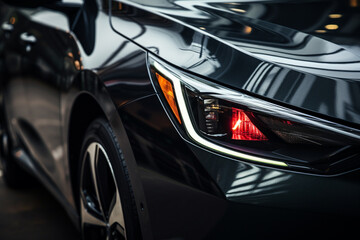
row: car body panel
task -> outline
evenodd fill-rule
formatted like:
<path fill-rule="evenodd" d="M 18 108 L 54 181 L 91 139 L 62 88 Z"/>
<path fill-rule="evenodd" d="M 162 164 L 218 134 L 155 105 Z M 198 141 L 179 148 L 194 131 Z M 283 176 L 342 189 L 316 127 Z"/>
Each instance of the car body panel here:
<path fill-rule="evenodd" d="M 33 138 L 25 142 L 25 138 L 17 127 L 13 132 L 14 139 L 21 139 L 16 145 L 15 157 L 29 170 L 35 173 L 59 200 L 68 212 L 74 222 L 78 226 L 79 222 L 74 198 L 68 159 L 68 149 L 69 127 L 73 105 L 80 96 L 88 95 L 97 102 L 116 133 L 125 155 L 129 160 L 128 167 L 133 168 L 130 173 L 136 198 L 143 206 L 147 206 L 142 196 L 142 186 L 136 183 L 136 166 L 131 165 L 132 153 L 128 143 L 127 138 L 117 111 L 116 101 L 119 106 L 154 93 L 149 78 L 144 84 L 144 92 L 124 91 L 119 95 L 119 86 L 128 86 L 131 90 L 132 85 L 139 86 L 143 82 L 142 78 L 147 77 L 146 58 L 145 52 L 112 31 L 110 27 L 102 29 L 109 32 L 105 35 L 113 34 L 113 38 L 109 38 L 115 44 L 126 44 L 126 50 L 121 52 L 121 60 L 128 59 L 138 61 L 141 65 L 134 69 L 128 69 L 130 65 L 122 66 L 119 62 L 116 69 L 107 66 L 102 68 L 99 56 L 109 59 L 117 56 L 112 47 L 106 56 L 102 48 L 88 57 L 75 37 L 69 31 L 68 21 L 55 21 L 50 24 L 46 23 L 50 19 L 59 18 L 59 12 L 46 9 L 41 11 L 28 9 L 24 13 L 2 6 L 6 9 L 12 10 L 5 22 L 12 17 L 16 17 L 17 21 L 26 14 L 29 23 L 22 29 L 14 28 L 15 32 L 25 31 L 29 25 L 33 27 L 42 22 L 41 26 L 45 28 L 46 35 L 40 35 L 48 40 L 45 45 L 49 49 L 32 48 L 28 53 L 33 54 L 38 53 L 53 54 L 51 61 L 60 62 L 60 66 L 49 66 L 47 61 L 38 63 L 44 69 L 29 68 L 29 73 L 33 75 L 51 72 L 57 77 L 52 83 L 57 92 L 52 92 L 49 82 L 51 78 L 41 79 L 47 81 L 29 82 L 25 87 L 26 78 L 14 81 L 10 76 L 11 74 L 21 76 L 23 70 L 22 65 L 16 68 L 17 72 L 10 72 L 13 62 L 4 62 L 3 68 L 2 91 L 11 97 L 5 96 L 6 109 L 10 111 L 6 116 L 10 119 L 14 117 L 23 119 L 25 113 L 29 128 L 33 129 L 32 134 L 39 137 L 41 131 L 51 134 L 47 129 L 32 126 L 36 121 L 29 116 L 33 113 L 50 114 L 53 110 L 58 112 L 51 123 L 57 122 L 61 127 L 61 135 L 56 137 L 48 135 L 41 137 L 43 146 L 52 141 L 61 141 L 61 144 L 56 146 L 55 151 L 49 151 L 47 155 L 41 155 L 48 164 L 57 164 L 52 168 L 58 172 L 49 171 L 45 164 L 39 164 L 38 159 L 34 152 L 28 151 L 28 146 L 30 150 L 36 143 Z M 29 62 L 26 58 L 30 55 L 26 52 L 25 45 L 23 51 L 16 55 L 18 63 Z M 40 97 L 42 104 L 50 104 L 54 109 L 48 109 L 41 106 L 36 106 L 30 111 L 29 103 L 34 104 Z M 9 46 L 5 45 L 1 55 L 12 57 Z M 143 230 L 147 237 L 151 238 L 151 231 L 144 225 Z M 98 18 L 101 25 L 108 22 L 108 17 Z M 18 41 L 20 33 L 12 36 L 15 46 Z M 129 72 L 126 80 L 123 69 L 134 70 Z M 93 71 L 83 71 L 84 63 Z M 146 211 L 142 211 L 142 220 L 146 222 Z M 28 92 L 31 88 L 31 101 L 28 100 Z M 61 74 L 53 67 L 60 67 Z M 99 75 L 104 75 L 104 81 L 100 80 Z M 98 66 L 98 75 L 95 71 L 94 66 Z M 112 86 L 110 91 L 107 90 L 106 85 Z M 41 46 L 45 46 L 42 42 L 37 42 Z M 39 59 L 33 59 L 33 62 L 39 62 Z M 60 48 L 61 44 L 67 48 Z M 57 99 L 55 104 L 53 99 Z"/>
<path fill-rule="evenodd" d="M 113 11 L 111 20 L 113 27 L 121 34 L 149 50 L 164 60 L 192 73 L 197 74 L 239 90 L 243 90 L 288 106 L 310 111 L 314 114 L 320 113 L 324 117 L 335 118 L 357 124 L 359 120 L 358 92 L 359 88 L 359 70 L 360 63 L 358 54 L 354 54 L 350 47 L 344 47 L 319 38 L 323 35 L 314 36 L 287 26 L 278 25 L 283 18 L 282 9 L 295 12 L 297 8 L 303 9 L 310 5 L 319 5 L 333 6 L 318 12 L 311 12 L 311 19 L 322 13 L 323 18 L 327 18 L 330 10 L 341 10 L 350 17 L 356 18 L 359 14 L 351 12 L 351 8 L 341 1 L 316 1 L 303 6 L 303 1 L 279 4 L 271 1 L 254 3 L 252 8 L 263 12 L 260 16 L 270 14 L 271 22 L 252 17 L 232 10 L 233 6 L 212 1 L 176 1 L 172 3 L 165 1 L 161 1 L 155 4 L 144 1 L 135 1 L 141 4 L 135 4 L 131 1 L 120 1 L 125 3 L 122 10 Z M 347 32 L 343 33 L 339 31 L 336 35 L 347 37 L 349 43 L 356 49 L 358 25 L 348 20 L 342 24 L 349 26 Z M 287 18 L 288 26 L 296 25 L 298 19 L 296 14 L 293 18 Z M 252 1 L 243 4 L 239 2 L 238 8 L 252 6 Z M 314 32 L 318 24 L 314 19 L 312 29 L 299 29 Z M 157 40 L 149 43 L 148 38 Z M 330 21 L 323 19 L 324 25 Z M 167 7 L 158 8 L 157 4 Z"/>
<path fill-rule="evenodd" d="M 171 124 L 154 95 L 124 107 L 120 112 L 139 168 L 145 195 L 148 199 L 149 214 L 155 239 L 169 239 L 173 238 L 196 239 L 202 238 L 219 239 L 225 236 L 231 238 L 241 232 L 242 236 L 246 237 L 262 238 L 266 236 L 283 237 L 301 228 L 305 236 L 314 231 L 312 226 L 325 230 L 331 229 L 342 220 L 341 228 L 350 228 L 356 222 L 359 214 L 360 189 L 357 183 L 359 175 L 358 171 L 331 177 L 300 173 L 243 162 L 219 155 L 191 143 L 181 144 L 182 140 L 175 130 L 171 130 Z M 220 196 L 217 201 L 213 202 L 209 199 L 198 200 L 200 192 L 194 190 L 199 189 L 204 193 Z M 203 167 L 222 192 L 218 194 L 211 181 L 206 182 L 206 175 L 201 174 Z M 185 203 L 179 203 L 175 200 L 179 193 L 185 194 L 181 198 Z M 193 236 L 187 235 L 195 230 L 189 226 L 197 228 Z M 182 193 L 184 186 L 191 194 Z M 225 195 L 227 201 L 221 201 L 221 195 Z M 210 217 L 207 211 L 208 207 L 212 209 Z M 196 159 L 202 164 L 199 168 L 196 163 Z M 261 228 L 262 232 L 256 232 L 255 228 Z M 165 206 L 173 209 L 163 211 Z M 277 228 L 270 221 L 276 221 Z M 202 214 L 194 214 L 201 210 Z M 165 131 L 168 136 L 162 136 Z M 161 219 L 168 219 L 164 223 Z M 169 185 L 174 180 L 174 185 Z M 153 127 L 154 122 L 158 123 Z"/>

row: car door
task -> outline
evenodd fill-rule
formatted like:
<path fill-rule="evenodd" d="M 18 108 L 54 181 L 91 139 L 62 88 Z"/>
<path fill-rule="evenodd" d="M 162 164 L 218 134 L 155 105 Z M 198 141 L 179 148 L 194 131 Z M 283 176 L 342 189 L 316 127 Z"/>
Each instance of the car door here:
<path fill-rule="evenodd" d="M 12 8 L 3 6 L 2 10 L 0 35 L 2 40 L 0 48 L 1 56 L 1 88 L 3 96 L 2 101 L 4 113 L 7 124 L 9 128 L 9 132 L 12 136 L 14 146 L 24 143 L 24 132 L 23 126 L 27 126 L 31 120 L 30 119 L 30 114 L 24 79 L 21 76 L 27 72 L 26 62 L 23 62 L 23 57 L 25 53 L 25 49 L 19 46 L 20 33 L 26 29 L 29 23 L 28 19 L 21 14 L 20 14 Z M 6 122 L 3 123 L 5 126 Z"/>
<path fill-rule="evenodd" d="M 62 128 L 60 119 L 60 94 L 62 86 L 64 63 L 70 58 L 66 39 L 70 37 L 67 31 L 68 23 L 66 15 L 56 11 L 41 8 L 30 10 L 20 10 L 19 14 L 28 21 L 27 27 L 19 31 L 19 38 L 17 41 L 19 48 L 24 49 L 22 57 L 22 71 L 21 78 L 27 99 L 26 103 L 28 110 L 27 122 L 22 125 L 24 140 L 27 148 L 33 158 L 39 170 L 44 172 L 52 179 L 55 184 L 61 184 L 61 178 L 64 178 L 63 170 L 63 162 L 64 154 L 62 136 Z"/>

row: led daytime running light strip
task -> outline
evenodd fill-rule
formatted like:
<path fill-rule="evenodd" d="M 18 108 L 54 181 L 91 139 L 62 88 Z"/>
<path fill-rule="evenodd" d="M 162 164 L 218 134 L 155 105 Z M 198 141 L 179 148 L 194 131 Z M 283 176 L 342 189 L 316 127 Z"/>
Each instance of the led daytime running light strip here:
<path fill-rule="evenodd" d="M 180 78 L 185 76 L 178 77 L 169 70 L 154 60 L 154 65 L 155 69 L 159 72 L 164 76 L 165 76 L 172 81 L 176 97 L 183 123 L 188 134 L 193 140 L 201 145 L 201 146 L 212 149 L 218 152 L 224 153 L 224 154 L 239 158 L 245 159 L 249 161 L 273 165 L 285 167 L 289 166 L 284 162 L 273 160 L 255 156 L 250 155 L 232 150 L 218 145 L 205 139 L 198 134 L 194 128 L 191 120 L 189 114 L 185 101 L 182 90 L 181 82 Z"/>

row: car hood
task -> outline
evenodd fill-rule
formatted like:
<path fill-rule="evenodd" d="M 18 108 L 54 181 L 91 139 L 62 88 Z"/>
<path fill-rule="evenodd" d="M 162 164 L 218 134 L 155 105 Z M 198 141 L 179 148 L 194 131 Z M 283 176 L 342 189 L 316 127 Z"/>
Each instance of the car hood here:
<path fill-rule="evenodd" d="M 167 15 L 197 28 L 202 31 L 240 50 L 263 60 L 298 70 L 327 77 L 359 80 L 360 76 L 360 8 L 358 8 L 357 1 L 295 1 L 247 1 L 249 0 L 231 2 L 218 0 L 191 1 L 185 0 L 172 1 L 166 0 L 158 0 L 146 4 L 149 10 Z"/>
<path fill-rule="evenodd" d="M 211 58 L 225 59 L 226 55 L 234 60 L 229 64 L 219 61 L 217 68 L 222 68 L 221 73 L 215 70 L 211 73 L 194 68 L 194 64 L 185 64 L 158 51 L 157 54 L 164 59 L 192 72 L 201 74 L 235 88 L 247 91 L 263 97 L 324 115 L 356 124 L 360 123 L 360 99 L 359 95 L 360 85 L 360 13 L 359 2 L 355 0 L 345 1 L 341 0 L 305 1 L 235 1 L 231 2 L 218 0 L 190 1 L 178 1 L 159 0 L 147 2 L 140 1 L 147 11 L 153 12 L 171 20 L 185 25 L 203 35 L 244 55 L 250 56 L 253 60 L 242 57 L 239 61 L 234 53 L 229 54 L 213 51 L 206 61 L 211 62 Z M 251 74 L 245 74 L 245 67 L 248 63 Z M 241 64 L 244 74 L 236 70 Z M 200 55 L 205 53 L 200 50 Z M 210 66 L 207 71 L 212 71 Z"/>

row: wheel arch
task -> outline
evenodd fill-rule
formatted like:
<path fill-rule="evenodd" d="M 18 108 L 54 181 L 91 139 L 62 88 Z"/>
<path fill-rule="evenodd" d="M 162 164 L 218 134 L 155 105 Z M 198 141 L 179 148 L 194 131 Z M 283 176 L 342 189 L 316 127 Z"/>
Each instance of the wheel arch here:
<path fill-rule="evenodd" d="M 78 187 L 77 184 L 77 180 L 79 168 L 79 160 L 82 142 L 86 131 L 91 122 L 97 118 L 102 117 L 106 119 L 106 115 L 100 105 L 95 99 L 94 97 L 87 93 L 81 93 L 76 99 L 73 105 L 71 110 L 69 123 L 67 140 L 68 144 L 68 162 L 70 178 L 72 190 L 73 195 L 77 212 L 79 209 L 79 200 L 78 195 L 76 191 Z"/>
<path fill-rule="evenodd" d="M 77 75 L 73 80 L 71 85 L 62 96 L 62 119 L 64 127 L 64 134 L 63 139 L 65 143 L 65 149 L 67 157 L 65 165 L 66 172 L 67 170 L 68 181 L 71 187 L 71 196 L 67 200 L 74 201 L 72 205 L 79 214 L 79 197 L 77 193 L 78 185 L 77 181 L 81 147 L 83 138 L 87 129 L 91 122 L 97 118 L 102 117 L 108 121 L 114 133 L 123 152 L 124 158 L 129 172 L 129 176 L 135 198 L 140 224 L 142 234 L 147 239 L 151 239 L 152 233 L 149 224 L 149 219 L 146 200 L 143 188 L 134 155 L 132 151 L 130 143 L 119 113 L 118 108 L 114 102 L 112 96 L 97 74 L 91 71 L 85 70 Z"/>

